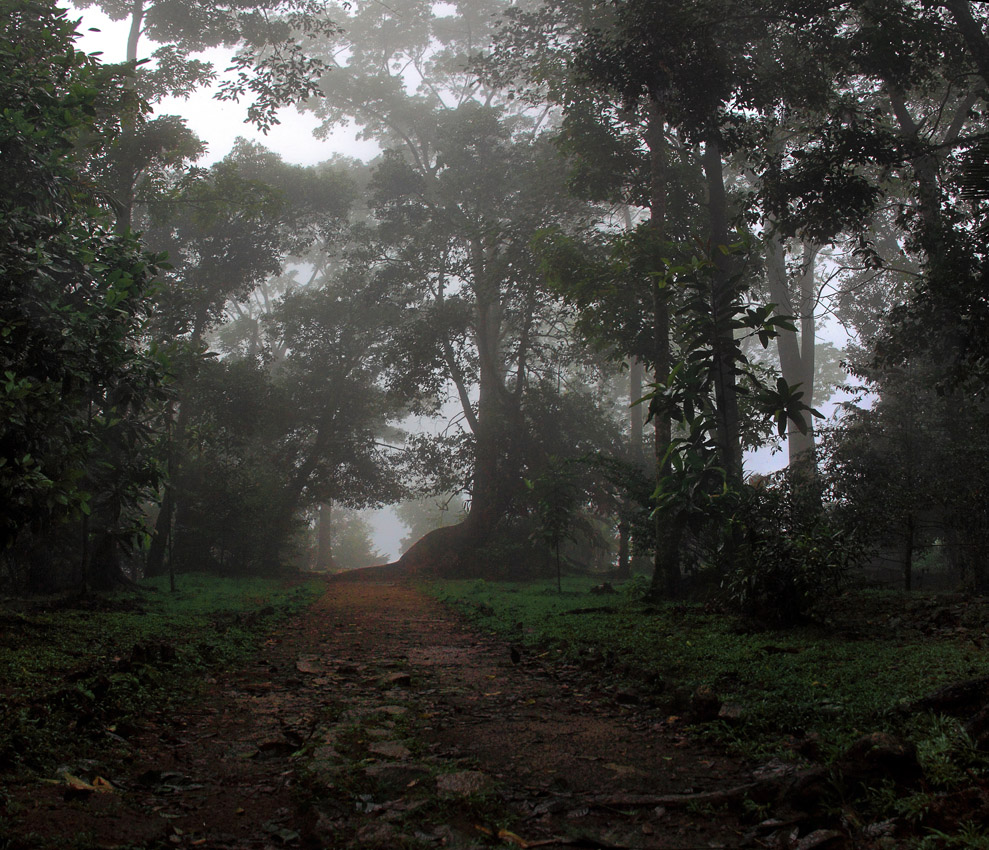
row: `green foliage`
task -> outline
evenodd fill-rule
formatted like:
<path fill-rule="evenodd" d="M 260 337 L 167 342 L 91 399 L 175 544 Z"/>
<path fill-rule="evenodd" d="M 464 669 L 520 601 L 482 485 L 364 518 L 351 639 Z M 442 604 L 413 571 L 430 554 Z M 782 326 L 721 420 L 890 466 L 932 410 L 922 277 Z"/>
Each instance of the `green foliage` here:
<path fill-rule="evenodd" d="M 189 56 L 214 47 L 238 48 L 213 97 L 236 102 L 249 95 L 248 118 L 264 133 L 278 123 L 277 110 L 312 95 L 327 64 L 306 54 L 301 41 L 338 32 L 338 27 L 325 13 L 325 5 L 314 0 L 261 0 L 257 2 L 215 2 L 208 4 L 177 2 L 173 0 L 146 0 L 139 5 L 119 0 L 73 0 L 78 8 L 99 7 L 114 21 L 137 18 L 140 33 L 161 46 L 153 54 L 156 61 L 154 70 L 140 69 L 139 86 L 144 95 L 155 100 L 166 96 L 187 97 L 194 89 L 214 82 L 218 76 L 211 62 Z"/>
<path fill-rule="evenodd" d="M 579 509 L 582 493 L 577 484 L 576 471 L 573 464 L 554 457 L 550 457 L 542 474 L 534 480 L 526 482 L 534 504 L 534 510 L 538 523 L 536 535 L 551 547 L 555 556 L 558 588 L 562 593 L 560 547 L 565 540 L 574 538 L 578 528 Z"/>
<path fill-rule="evenodd" d="M 288 255 L 301 253 L 318 238 L 324 237 L 339 226 L 353 198 L 349 181 L 335 169 L 304 168 L 285 164 L 278 156 L 257 145 L 240 139 L 225 158 L 208 169 L 192 169 L 178 175 L 166 170 L 164 175 L 148 174 L 141 185 L 142 198 L 148 205 L 147 220 L 143 222 L 145 244 L 169 254 L 171 267 L 158 294 L 156 332 L 162 339 L 187 334 L 197 343 L 220 322 L 230 300 L 242 301 L 265 280 L 281 272 Z"/>
<path fill-rule="evenodd" d="M 19 624 L 17 630 L 6 629 L 0 643 L 0 678 L 5 684 L 4 700 L 0 708 L 0 764 L 47 770 L 79 753 L 92 754 L 95 742 L 106 748 L 105 758 L 121 754 L 111 732 L 127 737 L 149 712 L 165 710 L 170 700 L 194 697 L 206 671 L 225 668 L 245 658 L 277 620 L 305 606 L 319 592 L 315 584 L 290 586 L 268 580 L 226 580 L 200 575 L 181 576 L 177 593 L 169 593 L 166 579 L 144 584 L 143 589 L 90 600 L 92 604 L 26 613 L 2 612 L 5 620 Z"/>
<path fill-rule="evenodd" d="M 671 337 L 675 342 L 674 362 L 668 374 L 653 385 L 645 397 L 651 417 L 669 417 L 676 430 L 658 466 L 665 471 L 653 494 L 653 507 L 677 523 L 698 530 L 711 521 L 726 523 L 734 507 L 719 434 L 722 414 L 716 400 L 714 363 L 719 354 L 719 329 L 729 326 L 734 343 L 729 357 L 735 369 L 739 393 L 752 399 L 748 409 L 753 420 L 771 420 L 780 433 L 785 433 L 788 421 L 806 429 L 804 415 L 820 415 L 803 404 L 803 393 L 780 378 L 769 383 L 763 370 L 743 353 L 743 343 L 751 336 L 765 348 L 781 328 L 793 328 L 790 319 L 773 315 L 773 308 L 745 302 L 746 280 L 739 274 L 733 279 L 729 293 L 712 308 L 712 275 L 716 273 L 715 260 L 702 254 L 684 255 L 687 246 L 658 241 L 652 228 L 642 227 L 633 232 L 610 240 L 606 247 L 583 244 L 558 232 L 543 231 L 536 244 L 550 282 L 579 309 L 584 328 L 622 354 L 651 358 L 647 300 L 650 284 L 655 284 L 675 315 Z M 718 250 L 736 259 L 744 253 L 744 244 Z M 753 422 L 746 423 L 748 430 L 759 427 Z"/>
<path fill-rule="evenodd" d="M 288 291 L 260 324 L 266 344 L 283 352 L 276 363 L 265 362 L 261 356 L 202 361 L 185 383 L 184 397 L 173 442 L 177 457 L 171 486 L 178 507 L 172 561 L 181 569 L 209 569 L 242 574 L 274 573 L 297 558 L 311 508 L 328 499 L 354 507 L 368 507 L 405 493 L 379 439 L 388 421 L 402 410 L 400 398 L 383 390 L 379 382 L 389 366 L 390 329 L 399 312 L 374 302 L 375 293 L 362 288 L 344 273 L 339 280 L 326 280 L 322 288 Z"/>
<path fill-rule="evenodd" d="M 376 163 L 369 196 L 374 217 L 361 232 L 366 244 L 354 257 L 378 293 L 379 305 L 402 304 L 404 312 L 394 334 L 396 368 L 389 375 L 389 388 L 417 398 L 416 407 L 434 414 L 444 393 L 454 393 L 462 408 L 464 435 L 454 446 L 456 466 L 467 468 L 460 480 L 433 485 L 446 490 L 471 487 L 472 524 L 496 524 L 523 490 L 522 478 L 537 476 L 539 451 L 527 439 L 545 419 L 537 385 L 566 371 L 573 358 L 560 305 L 545 289 L 529 244 L 537 229 L 555 224 L 568 228 L 585 226 L 584 208 L 566 194 L 564 169 L 556 151 L 541 132 L 540 119 L 525 106 L 478 80 L 462 60 L 487 48 L 498 14 L 511 5 L 503 0 L 490 0 L 457 7 L 456 14 L 444 15 L 417 0 L 403 0 L 396 5 L 339 4 L 347 18 L 339 37 L 321 44 L 322 54 L 336 66 L 323 80 L 322 96 L 309 104 L 327 129 L 353 122 L 386 150 Z M 415 68 L 422 84 L 411 92 L 401 68 Z"/>
<path fill-rule="evenodd" d="M 961 787 L 969 781 L 974 772 L 985 772 L 989 767 L 989 758 L 984 752 L 980 752 L 960 721 L 952 717 L 925 715 L 916 722 L 913 734 L 917 743 L 917 757 L 931 786 L 941 790 Z"/>
<path fill-rule="evenodd" d="M 183 460 L 173 476 L 171 486 L 180 506 L 179 527 L 172 550 L 173 562 L 179 569 L 212 570 L 240 575 L 276 572 L 282 565 L 283 548 L 294 526 L 282 527 L 277 522 L 286 514 L 286 472 L 271 449 L 290 427 L 291 418 L 286 397 L 263 370 L 248 362 L 204 361 L 183 404 L 189 425 L 181 451 Z"/>
<path fill-rule="evenodd" d="M 928 829 L 927 834 L 913 845 L 914 850 L 989 850 L 989 834 L 983 824 L 970 821 L 966 821 L 950 833 L 936 829 Z"/>
<path fill-rule="evenodd" d="M 741 719 L 732 725 L 717 721 L 707 727 L 711 735 L 752 757 L 787 751 L 787 737 L 817 733 L 826 754 L 838 754 L 866 730 L 885 730 L 920 741 L 937 738 L 928 727 L 905 728 L 900 706 L 947 684 L 989 673 L 986 658 L 969 643 L 922 636 L 903 637 L 874 619 L 865 635 L 845 636 L 815 628 L 754 631 L 742 620 L 698 605 L 643 605 L 637 594 L 610 597 L 609 610 L 569 614 L 575 609 L 601 608 L 601 597 L 590 593 L 594 578 L 564 577 L 562 595 L 557 592 L 555 580 L 523 584 L 492 582 L 438 582 L 429 586 L 435 596 L 462 609 L 482 627 L 549 652 L 551 657 L 587 664 L 597 658 L 605 685 L 631 680 L 655 702 L 676 714 L 682 710 L 676 693 L 706 685 L 740 710 Z M 856 597 L 843 596 L 830 605 L 832 616 L 840 619 Z M 861 603 L 876 604 L 887 597 L 862 598 Z M 948 746 L 954 754 L 959 743 Z"/>
<path fill-rule="evenodd" d="M 982 441 L 971 438 L 986 427 L 989 410 L 982 395 L 951 386 L 951 365 L 917 353 L 910 362 L 894 368 L 868 369 L 864 373 L 871 396 L 846 403 L 843 418 L 824 434 L 823 465 L 843 522 L 874 546 L 898 553 L 907 587 L 911 586 L 912 574 L 919 573 L 918 553 L 938 538 L 953 580 L 982 592 L 989 587 L 987 534 L 989 517 L 981 494 L 989 477 L 989 459 Z"/>
<path fill-rule="evenodd" d="M 64 11 L 43 0 L 5 0 L 0 17 L 0 135 L 4 153 L 0 167 L 0 525 L 0 548 L 9 546 L 30 523 L 37 529 L 85 514 L 98 513 L 105 532 L 123 535 L 139 499 L 157 483 L 157 470 L 147 451 L 149 434 L 142 418 L 150 404 L 160 402 L 163 365 L 156 349 L 145 345 L 141 334 L 148 314 L 152 281 L 161 258 L 143 252 L 132 234 L 116 232 L 110 217 L 86 179 L 87 158 L 98 155 L 114 138 L 122 121 L 135 116 L 138 107 L 119 76 L 73 48 L 75 33 Z M 42 586 L 55 580 L 50 573 L 33 577 Z"/>
<path fill-rule="evenodd" d="M 387 559 L 375 546 L 373 538 L 373 525 L 367 517 L 358 511 L 334 506 L 332 524 L 332 563 L 337 569 L 346 570 L 384 563 Z"/>
<path fill-rule="evenodd" d="M 671 290 L 670 303 L 676 307 L 675 336 L 679 353 L 668 375 L 647 394 L 652 416 L 668 416 L 677 426 L 678 434 L 671 440 L 663 466 L 670 471 L 659 481 L 655 498 L 657 509 L 681 517 L 688 522 L 695 517 L 712 518 L 721 512 L 721 501 L 732 483 L 724 466 L 723 421 L 725 414 L 716 398 L 716 361 L 726 357 L 734 368 L 736 392 L 753 397 L 752 415 L 773 421 L 779 433 L 784 435 L 789 421 L 806 430 L 805 414 L 820 416 L 801 401 L 803 394 L 780 377 L 770 385 L 763 370 L 744 353 L 742 343 L 751 336 L 765 348 L 782 327 L 792 328 L 791 319 L 774 315 L 774 306 L 745 303 L 746 280 L 739 274 L 733 278 L 727 292 L 712 305 L 712 276 L 718 272 L 714 258 L 693 256 L 680 263 L 667 260 L 653 273 L 661 277 L 662 290 Z M 730 257 L 741 258 L 746 250 L 743 242 L 733 246 L 714 249 Z M 723 328 L 730 328 L 731 351 L 723 352 Z"/>
<path fill-rule="evenodd" d="M 745 546 L 735 552 L 731 563 L 723 565 L 723 587 L 731 603 L 739 610 L 760 621 L 780 626 L 791 626 L 805 621 L 809 615 L 837 593 L 853 568 L 861 565 L 867 551 L 857 535 L 836 522 L 822 506 L 819 484 L 796 473 L 785 472 L 761 481 L 759 486 L 747 488 L 737 501 L 732 521 L 737 527 Z"/>

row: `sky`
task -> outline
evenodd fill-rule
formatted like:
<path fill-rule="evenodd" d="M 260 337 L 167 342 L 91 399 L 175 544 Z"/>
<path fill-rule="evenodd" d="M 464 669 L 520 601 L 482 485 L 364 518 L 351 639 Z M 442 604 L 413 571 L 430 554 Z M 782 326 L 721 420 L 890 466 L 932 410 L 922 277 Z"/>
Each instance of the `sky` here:
<path fill-rule="evenodd" d="M 283 108 L 277 116 L 280 122 L 265 136 L 247 122 L 247 104 L 215 101 L 210 90 L 202 89 L 187 99 L 168 98 L 155 105 L 155 114 L 177 114 L 186 118 L 190 128 L 208 144 L 207 156 L 199 163 L 207 166 L 223 158 L 232 148 L 234 141 L 240 136 L 260 142 L 292 164 L 311 165 L 330 159 L 334 154 L 343 154 L 364 160 L 372 158 L 380 151 L 375 142 L 356 140 L 354 131 L 338 130 L 325 140 L 317 139 L 312 134 L 318 123 L 309 113 L 301 113 L 293 107 Z M 102 61 L 110 63 L 125 61 L 128 21 L 112 21 L 96 8 L 70 9 L 70 16 L 81 19 L 79 49 L 89 53 L 100 52 Z M 205 56 L 221 72 L 233 51 L 217 49 L 206 52 Z M 148 55 L 154 48 L 154 44 L 145 41 L 139 45 L 139 55 Z"/>

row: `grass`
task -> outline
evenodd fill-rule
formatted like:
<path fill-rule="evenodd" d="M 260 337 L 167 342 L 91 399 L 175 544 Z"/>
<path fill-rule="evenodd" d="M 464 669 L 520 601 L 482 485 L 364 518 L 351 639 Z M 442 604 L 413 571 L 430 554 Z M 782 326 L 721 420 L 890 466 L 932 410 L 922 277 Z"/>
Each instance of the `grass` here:
<path fill-rule="evenodd" d="M 206 671 L 244 659 L 276 622 L 305 606 L 316 595 L 316 585 L 257 579 L 223 579 L 203 574 L 180 575 L 177 593 L 168 592 L 167 580 L 145 582 L 141 589 L 67 603 L 52 602 L 23 612 L 0 607 L 0 768 L 48 771 L 84 752 L 94 739 L 101 741 L 101 752 L 110 752 L 131 727 L 141 726 L 148 713 L 165 710 L 172 699 L 195 695 Z"/>
<path fill-rule="evenodd" d="M 903 733 L 907 722 L 899 708 L 944 685 L 968 678 L 989 675 L 989 658 L 970 640 L 920 635 L 901 636 L 894 630 L 871 629 L 864 637 L 852 638 L 818 627 L 779 631 L 755 631 L 742 621 L 695 605 L 643 606 L 635 584 L 614 596 L 591 595 L 592 579 L 570 577 L 559 594 L 553 582 L 517 584 L 474 581 L 433 583 L 429 590 L 440 599 L 463 610 L 479 624 L 520 643 L 540 647 L 572 660 L 600 658 L 603 676 L 651 684 L 660 703 L 677 711 L 676 697 L 706 685 L 740 710 L 740 720 L 730 725 L 718 720 L 706 730 L 751 758 L 780 753 L 789 736 L 817 735 L 826 755 L 835 755 L 861 734 L 881 729 Z M 909 731 L 922 745 L 931 736 L 930 752 L 936 754 L 944 735 L 935 718 L 913 718 Z M 567 614 L 577 609 L 598 607 L 611 609 Z"/>

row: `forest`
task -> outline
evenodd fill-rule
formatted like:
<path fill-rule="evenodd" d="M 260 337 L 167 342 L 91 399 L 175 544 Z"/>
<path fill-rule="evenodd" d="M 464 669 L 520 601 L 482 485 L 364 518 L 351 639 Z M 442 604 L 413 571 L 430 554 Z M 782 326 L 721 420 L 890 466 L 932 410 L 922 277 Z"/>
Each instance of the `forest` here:
<path fill-rule="evenodd" d="M 737 607 L 765 618 L 791 617 L 854 570 L 909 589 L 915 578 L 986 590 L 983 432 L 986 146 L 983 123 L 989 41 L 973 4 L 602 3 L 334 4 L 291 2 L 213 5 L 101 2 L 103 12 L 130 24 L 126 64 L 110 65 L 76 50 L 73 14 L 44 3 L 10 3 L 5 25 L 2 515 L 3 583 L 15 589 L 109 588 L 132 578 L 193 570 L 256 576 L 333 564 L 333 509 L 358 526 L 348 510 L 405 502 L 421 537 L 400 564 L 452 576 L 531 575 L 561 566 L 648 572 L 654 597 L 724 591 Z M 323 133 L 348 124 L 382 149 L 370 163 L 335 155 L 315 167 L 294 166 L 246 139 L 211 166 L 196 165 L 206 147 L 179 116 L 156 112 L 157 101 L 212 85 L 217 99 L 246 99 L 251 122 L 266 130 L 289 105 L 314 114 Z M 746 451 L 768 446 L 788 453 L 783 473 L 747 472 Z M 225 72 L 199 56 L 216 45 L 236 50 Z M 815 410 L 834 397 L 832 417 Z"/>
<path fill-rule="evenodd" d="M 989 6 L 966 0 L 76 0 L 0 0 L 0 591 L 11 630 L 39 600 L 96 606 L 148 587 L 189 592 L 203 581 L 291 583 L 361 569 L 362 580 L 438 582 L 436 594 L 480 617 L 504 617 L 555 641 L 543 618 L 610 614 L 612 592 L 640 611 L 733 618 L 742 630 L 774 629 L 782 646 L 803 628 L 841 632 L 849 606 L 878 622 L 891 593 L 908 607 L 936 592 L 965 607 L 989 592 L 989 250 Z M 344 128 L 379 151 L 365 160 L 332 150 L 319 165 L 297 165 L 245 136 L 219 159 L 171 105 L 201 91 L 246 107 L 249 127 L 265 136 L 292 109 L 315 119 L 319 139 Z M 544 582 L 545 594 L 607 602 L 524 617 L 491 588 L 507 582 Z M 79 44 L 91 8 L 126 27 L 126 61 L 111 64 Z M 366 511 L 394 507 L 408 533 L 393 564 L 375 551 Z M 933 657 L 956 680 L 989 670 Z M 984 627 L 930 603 L 966 635 Z M 580 651 L 607 655 L 610 637 L 595 636 Z M 859 718 L 827 745 L 846 751 Z"/>

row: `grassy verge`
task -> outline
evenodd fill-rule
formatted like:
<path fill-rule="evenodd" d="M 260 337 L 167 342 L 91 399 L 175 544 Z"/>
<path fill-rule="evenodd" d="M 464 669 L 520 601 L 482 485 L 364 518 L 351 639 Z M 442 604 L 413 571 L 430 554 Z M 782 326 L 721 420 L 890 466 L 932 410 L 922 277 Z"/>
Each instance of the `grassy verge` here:
<path fill-rule="evenodd" d="M 892 620 L 878 615 L 887 601 L 880 596 L 839 600 L 831 617 L 843 627 L 841 606 L 846 603 L 856 619 L 851 633 L 817 627 L 784 631 L 755 631 L 742 621 L 697 605 L 642 605 L 634 585 L 609 596 L 590 594 L 591 580 L 571 577 L 560 595 L 552 582 L 523 585 L 479 581 L 434 583 L 429 590 L 440 599 L 463 610 L 482 626 L 521 642 L 597 668 L 604 680 L 632 680 L 667 711 L 678 712 L 686 696 L 705 685 L 734 708 L 732 721 L 716 720 L 703 728 L 747 757 L 763 758 L 782 752 L 793 738 L 812 738 L 824 758 L 837 754 L 863 733 L 886 730 L 915 740 L 926 758 L 949 780 L 967 746 L 956 721 L 901 710 L 909 703 L 949 683 L 989 674 L 989 656 L 978 646 L 984 635 L 969 628 L 925 634 L 916 629 L 889 627 Z"/>
<path fill-rule="evenodd" d="M 57 765 L 93 752 L 95 743 L 102 758 L 112 758 L 114 750 L 125 750 L 126 737 L 142 726 L 149 714 L 166 710 L 173 700 L 194 696 L 208 670 L 229 666 L 247 657 L 276 622 L 308 604 L 319 590 L 316 583 L 290 585 L 284 581 L 252 579 L 232 580 L 198 574 L 180 576 L 176 593 L 169 592 L 167 581 L 149 581 L 140 590 L 72 601 L 0 606 L 0 770 L 50 771 Z"/>

